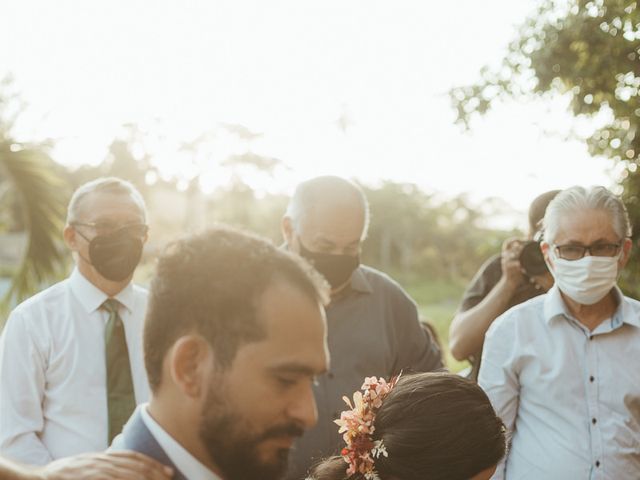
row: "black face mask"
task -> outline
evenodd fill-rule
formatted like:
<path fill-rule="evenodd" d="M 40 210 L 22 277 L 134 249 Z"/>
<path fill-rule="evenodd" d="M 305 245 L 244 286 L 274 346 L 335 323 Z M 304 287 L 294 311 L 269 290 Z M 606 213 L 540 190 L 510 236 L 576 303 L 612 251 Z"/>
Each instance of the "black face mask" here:
<path fill-rule="evenodd" d="M 89 258 L 92 265 L 101 276 L 108 280 L 119 282 L 125 280 L 133 273 L 141 258 L 143 247 L 142 239 L 131 236 L 125 229 L 121 229 L 107 235 L 99 235 L 90 240 L 89 245 Z M 81 233 L 79 234 L 86 239 Z"/>
<path fill-rule="evenodd" d="M 353 272 L 360 264 L 359 255 L 351 256 L 353 255 L 319 253 L 313 252 L 304 247 L 301 241 L 297 239 L 300 246 L 300 255 L 309 261 L 318 272 L 322 274 L 334 290 L 343 285 L 349 280 Z"/>

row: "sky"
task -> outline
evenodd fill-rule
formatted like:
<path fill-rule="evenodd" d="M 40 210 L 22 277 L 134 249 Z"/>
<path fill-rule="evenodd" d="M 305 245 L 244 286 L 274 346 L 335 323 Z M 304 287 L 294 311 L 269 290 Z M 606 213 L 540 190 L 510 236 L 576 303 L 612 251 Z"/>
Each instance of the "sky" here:
<path fill-rule="evenodd" d="M 589 157 L 584 141 L 566 138 L 573 129 L 586 136 L 595 126 L 588 120 L 575 121 L 567 111 L 566 97 L 520 104 L 508 101 L 474 122 L 472 132 L 465 133 L 456 125 L 447 90 L 476 81 L 482 65 L 498 65 L 516 28 L 535 7 L 535 0 L 461 0 L 456 2 L 349 0 L 225 1 L 65 0 L 49 1 L 3 0 L 0 9 L 0 74 L 11 73 L 15 86 L 29 106 L 18 128 L 25 139 L 55 138 L 54 159 L 72 167 L 85 163 L 96 164 L 105 158 L 108 144 L 122 132 L 122 124 L 134 123 L 151 136 L 165 139 L 149 146 L 163 175 L 191 176 L 195 173 L 171 147 L 225 124 L 239 124 L 260 135 L 247 142 L 222 132 L 212 143 L 200 163 L 205 189 L 227 183 L 229 174 L 218 166 L 228 155 L 248 150 L 281 160 L 285 166 L 269 181 L 255 179 L 257 189 L 290 193 L 299 181 L 321 174 L 336 174 L 374 185 L 386 180 L 416 183 L 427 191 L 452 196 L 466 192 L 473 201 L 496 196 L 521 212 L 542 191 L 579 184 L 612 186 L 617 176 L 609 160 Z"/>

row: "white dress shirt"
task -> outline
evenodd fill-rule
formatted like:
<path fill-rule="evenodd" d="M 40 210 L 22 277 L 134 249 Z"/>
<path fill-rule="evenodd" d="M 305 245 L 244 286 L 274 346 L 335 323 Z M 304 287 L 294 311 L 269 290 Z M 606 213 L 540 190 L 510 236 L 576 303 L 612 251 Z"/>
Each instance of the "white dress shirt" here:
<path fill-rule="evenodd" d="M 479 378 L 479 383 L 487 393 L 494 407 L 512 434 L 512 444 L 505 463 L 499 467 L 493 479 L 525 480 L 639 479 L 640 472 L 640 302 L 623 296 L 617 287 L 614 291 L 619 304 L 614 315 L 590 331 L 569 314 L 558 288 L 554 286 L 548 293 L 512 308 L 495 321 L 486 335 Z"/>
<path fill-rule="evenodd" d="M 0 454 L 28 464 L 44 464 L 58 458 L 85 452 L 105 450 L 108 446 L 108 422 L 104 331 L 109 314 L 99 307 L 109 297 L 92 284 L 76 269 L 70 277 L 23 302 L 10 315 L 0 340 Z M 147 301 L 147 291 L 131 284 L 114 297 L 122 304 L 119 313 L 123 321 L 130 359 L 136 402 L 140 403 L 148 400 L 149 392 L 142 352 L 142 330 Z"/>
<path fill-rule="evenodd" d="M 147 410 L 147 404 L 139 406 L 142 420 L 152 435 L 179 471 L 187 478 L 191 480 L 222 480 L 194 457 L 161 427 L 150 415 Z"/>

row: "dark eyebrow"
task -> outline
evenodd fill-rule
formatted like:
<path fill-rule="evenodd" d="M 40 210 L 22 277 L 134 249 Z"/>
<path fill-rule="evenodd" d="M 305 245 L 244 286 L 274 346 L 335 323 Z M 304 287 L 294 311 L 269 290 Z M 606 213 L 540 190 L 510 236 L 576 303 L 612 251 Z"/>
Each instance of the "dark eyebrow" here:
<path fill-rule="evenodd" d="M 284 364 L 275 365 L 268 368 L 272 373 L 282 373 L 297 374 L 307 376 L 313 376 L 322 374 L 326 372 L 326 368 L 323 368 L 319 371 L 307 365 L 296 363 L 282 363 Z"/>
<path fill-rule="evenodd" d="M 334 247 L 336 246 L 335 242 L 334 242 L 330 240 L 325 237 L 320 236 L 314 241 L 318 244 L 324 244 L 328 246 Z M 360 243 L 360 239 L 357 239 L 347 244 L 347 247 L 354 247 L 359 245 Z"/>

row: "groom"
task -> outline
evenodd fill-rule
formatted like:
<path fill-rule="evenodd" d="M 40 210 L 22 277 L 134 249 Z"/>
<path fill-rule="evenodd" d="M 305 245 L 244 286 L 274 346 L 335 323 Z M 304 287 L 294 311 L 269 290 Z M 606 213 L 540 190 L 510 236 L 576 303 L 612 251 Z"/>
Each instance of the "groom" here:
<path fill-rule="evenodd" d="M 312 388 L 313 379 L 327 369 L 326 325 L 323 306 L 327 299 L 327 285 L 308 265 L 293 255 L 276 248 L 263 239 L 226 228 L 218 228 L 174 242 L 159 260 L 156 275 L 152 283 L 144 334 L 145 363 L 152 392 L 151 402 L 138 408 L 114 446 L 142 452 L 174 468 L 176 479 L 229 480 L 268 480 L 280 478 L 286 469 L 288 454 L 294 439 L 316 423 L 317 413 Z"/>

